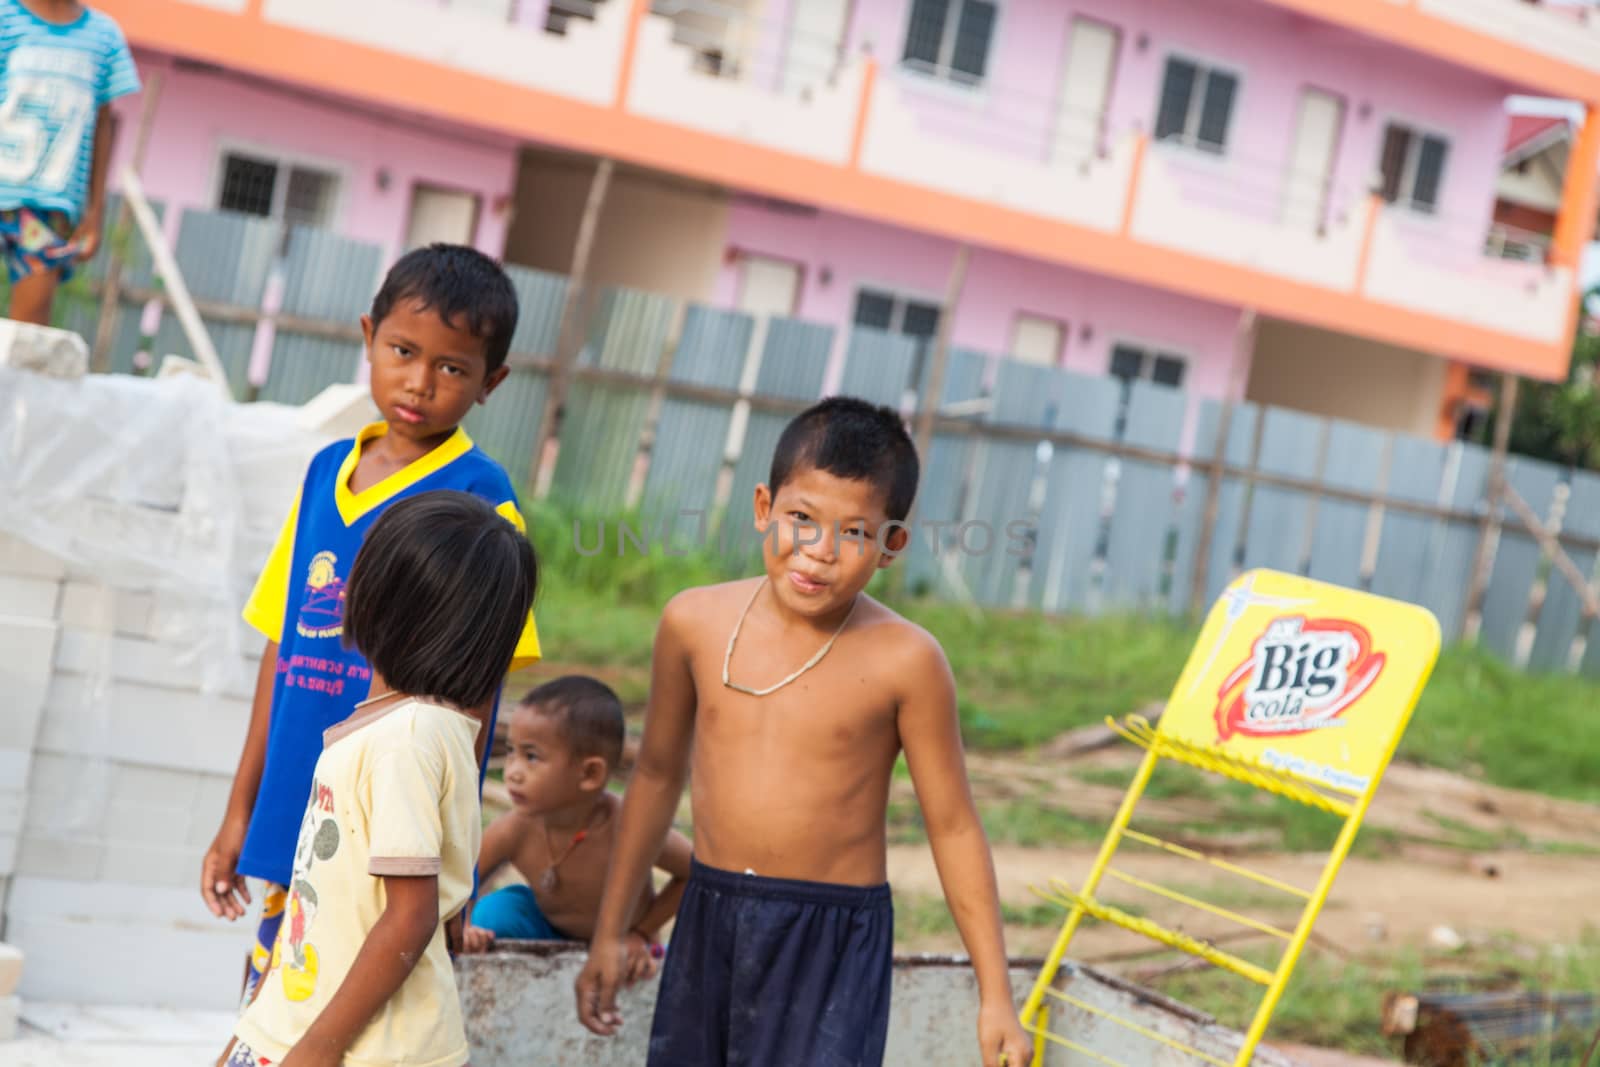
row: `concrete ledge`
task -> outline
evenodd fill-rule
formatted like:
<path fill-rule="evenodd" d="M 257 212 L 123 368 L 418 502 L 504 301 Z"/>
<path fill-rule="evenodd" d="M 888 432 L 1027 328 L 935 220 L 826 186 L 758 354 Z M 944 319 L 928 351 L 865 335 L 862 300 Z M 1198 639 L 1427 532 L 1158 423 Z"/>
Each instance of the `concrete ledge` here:
<path fill-rule="evenodd" d="M 489 954 L 458 958 L 456 970 L 474 1067 L 526 1067 L 530 1064 L 582 1063 L 591 1067 L 631 1067 L 644 1062 L 659 978 L 643 983 L 620 995 L 623 1029 L 610 1040 L 590 1034 L 575 1018 L 574 984 L 586 958 L 585 946 L 562 943 L 504 942 Z M 966 1067 L 978 1061 L 976 980 L 966 958 L 920 956 L 895 959 L 886 1064 L 925 1067 Z M 1231 1063 L 1242 1038 L 1204 1014 L 1089 969 L 1067 965 L 1055 986 L 1082 1001 Z M 1066 1034 L 1115 1062 L 1153 1067 L 1193 1067 L 1194 1058 L 1114 1025 L 1093 1014 L 1058 1003 L 1052 1031 Z M 1015 961 L 1010 977 L 1019 1009 L 1039 970 L 1038 962 Z M 1060 1067 L 1092 1061 L 1052 1045 L 1039 1067 Z M 1293 1067 L 1289 1060 L 1263 1048 L 1254 1056 L 1255 1067 Z"/>

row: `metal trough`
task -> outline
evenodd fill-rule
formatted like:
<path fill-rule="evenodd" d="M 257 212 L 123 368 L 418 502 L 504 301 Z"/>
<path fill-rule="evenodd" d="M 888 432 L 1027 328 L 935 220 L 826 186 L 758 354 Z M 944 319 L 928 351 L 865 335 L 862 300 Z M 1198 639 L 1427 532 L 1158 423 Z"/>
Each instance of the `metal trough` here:
<path fill-rule="evenodd" d="M 622 994 L 619 1005 L 626 1022 L 614 1039 L 597 1038 L 576 1022 L 573 985 L 586 957 L 583 945 L 504 942 L 485 955 L 458 958 L 456 969 L 472 1052 L 472 1067 L 538 1067 L 580 1063 L 592 1067 L 638 1067 L 644 1063 L 657 985 L 654 979 Z M 962 957 L 918 956 L 896 958 L 887 1063 L 893 1067 L 969 1067 L 978 1062 L 976 1035 L 977 987 L 968 961 Z M 1150 1032 L 1172 1038 L 1230 1062 L 1241 1044 L 1241 1035 L 1216 1023 L 1212 1018 L 1153 992 L 1071 963 L 1062 968 L 1055 989 Z M 1131 1067 L 1193 1067 L 1201 1061 L 1079 1007 L 1053 1001 L 1051 1028 L 1092 1051 L 1094 1056 L 1051 1045 L 1040 1067 L 1077 1067 L 1110 1062 Z M 1039 970 L 1038 962 L 1018 961 L 1011 976 L 1019 1005 Z M 1257 1067 L 1295 1067 L 1289 1059 L 1264 1048 L 1253 1058 Z"/>

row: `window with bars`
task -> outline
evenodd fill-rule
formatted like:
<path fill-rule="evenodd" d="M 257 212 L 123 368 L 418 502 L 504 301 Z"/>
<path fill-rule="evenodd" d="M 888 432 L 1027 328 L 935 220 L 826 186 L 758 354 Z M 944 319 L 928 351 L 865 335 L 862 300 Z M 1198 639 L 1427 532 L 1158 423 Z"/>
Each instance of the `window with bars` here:
<path fill-rule="evenodd" d="M 1238 77 L 1232 73 L 1173 56 L 1167 60 L 1162 84 L 1155 129 L 1155 139 L 1163 141 L 1172 141 L 1221 155 L 1226 149 L 1231 116 L 1238 88 Z"/>
<path fill-rule="evenodd" d="M 854 325 L 889 331 L 924 340 L 931 340 L 937 333 L 940 309 L 935 305 L 876 290 L 866 288 L 859 290 L 854 313 Z"/>
<path fill-rule="evenodd" d="M 1176 388 L 1181 387 L 1185 376 L 1186 362 L 1183 357 L 1170 353 L 1156 351 L 1132 344 L 1119 342 L 1114 347 L 1111 356 L 1109 374 L 1129 384 L 1135 380 L 1148 380 L 1158 384 Z"/>
<path fill-rule="evenodd" d="M 1180 389 L 1185 376 L 1186 362 L 1183 357 L 1167 352 L 1159 352 L 1133 343 L 1119 342 L 1114 345 L 1110 360 L 1109 374 L 1122 382 L 1113 432 L 1114 439 L 1120 440 L 1125 435 L 1133 382 L 1146 379 L 1156 384 Z"/>
<path fill-rule="evenodd" d="M 906 66 L 961 84 L 979 85 L 986 76 L 989 54 L 996 23 L 997 5 L 989 0 L 913 0 L 902 59 Z"/>
<path fill-rule="evenodd" d="M 1382 180 L 1380 194 L 1387 202 L 1399 204 L 1424 213 L 1436 211 L 1449 146 L 1446 140 L 1438 136 L 1422 133 L 1403 124 L 1390 122 L 1386 127 L 1380 164 Z"/>
<path fill-rule="evenodd" d="M 230 151 L 224 155 L 221 187 L 218 197 L 218 209 L 271 218 L 279 218 L 291 225 L 326 227 L 332 224 L 339 177 L 327 171 L 252 154 Z"/>

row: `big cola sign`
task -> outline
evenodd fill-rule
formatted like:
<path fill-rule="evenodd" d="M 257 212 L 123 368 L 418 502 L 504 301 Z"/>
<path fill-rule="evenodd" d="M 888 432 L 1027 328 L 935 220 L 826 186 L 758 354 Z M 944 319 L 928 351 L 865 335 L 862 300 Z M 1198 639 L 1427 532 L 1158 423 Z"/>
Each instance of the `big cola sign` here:
<path fill-rule="evenodd" d="M 1340 717 L 1372 686 L 1384 667 L 1385 654 L 1374 651 L 1369 631 L 1357 623 L 1338 619 L 1311 619 L 1295 616 L 1275 618 L 1253 644 L 1251 656 L 1232 671 L 1219 690 L 1215 718 L 1221 741 L 1236 735 L 1273 738 L 1301 734 L 1344 723 Z"/>

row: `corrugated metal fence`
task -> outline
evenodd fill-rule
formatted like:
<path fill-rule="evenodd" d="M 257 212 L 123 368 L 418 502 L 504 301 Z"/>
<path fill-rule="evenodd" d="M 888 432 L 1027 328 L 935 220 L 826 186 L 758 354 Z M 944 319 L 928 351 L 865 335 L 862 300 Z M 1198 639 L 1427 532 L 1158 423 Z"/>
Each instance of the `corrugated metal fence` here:
<path fill-rule="evenodd" d="M 1491 561 L 1477 634 L 1495 652 L 1540 669 L 1600 674 L 1600 627 L 1588 641 L 1580 599 L 1519 525 L 1486 522 L 1490 456 L 1476 445 L 1434 442 L 1284 410 L 1201 403 L 1192 465 L 1177 455 L 1190 397 L 1160 386 L 1079 375 L 958 349 L 950 354 L 935 435 L 924 465 L 907 571 L 912 587 L 985 605 L 1059 612 L 1187 612 L 1210 601 L 1241 568 L 1274 567 L 1422 604 L 1436 613 L 1449 637 L 1464 632 L 1474 562 L 1482 548 Z M 596 515 L 639 508 L 655 529 L 716 532 L 724 509 L 741 523 L 786 419 L 822 394 L 834 328 L 785 318 L 767 320 L 636 291 L 610 288 L 598 294 L 586 316 L 547 490 Z M 377 247 L 308 229 L 223 213 L 185 212 L 175 251 L 238 395 L 299 404 L 330 384 L 353 380 L 361 356 L 358 324 L 385 267 Z M 467 423 L 469 432 L 529 490 L 538 478 L 533 459 L 568 286 L 565 278 L 512 266 L 521 307 L 509 381 Z M 1506 479 L 1558 535 L 1580 569 L 1593 576 L 1600 542 L 1600 476 L 1513 457 Z M 923 402 L 924 352 L 906 338 L 858 328 L 847 339 L 840 391 L 910 410 Z M 130 372 L 158 295 L 143 248 L 133 247 L 108 365 Z M 145 351 L 188 354 L 185 339 L 168 313 Z M 93 337 L 98 299 L 69 301 L 65 323 Z M 1203 599 L 1192 604 L 1201 545 L 1206 545 Z M 1208 538 L 1201 531 L 1214 478 L 1216 510 Z M 103 255 L 87 271 L 90 287 L 104 275 Z"/>

